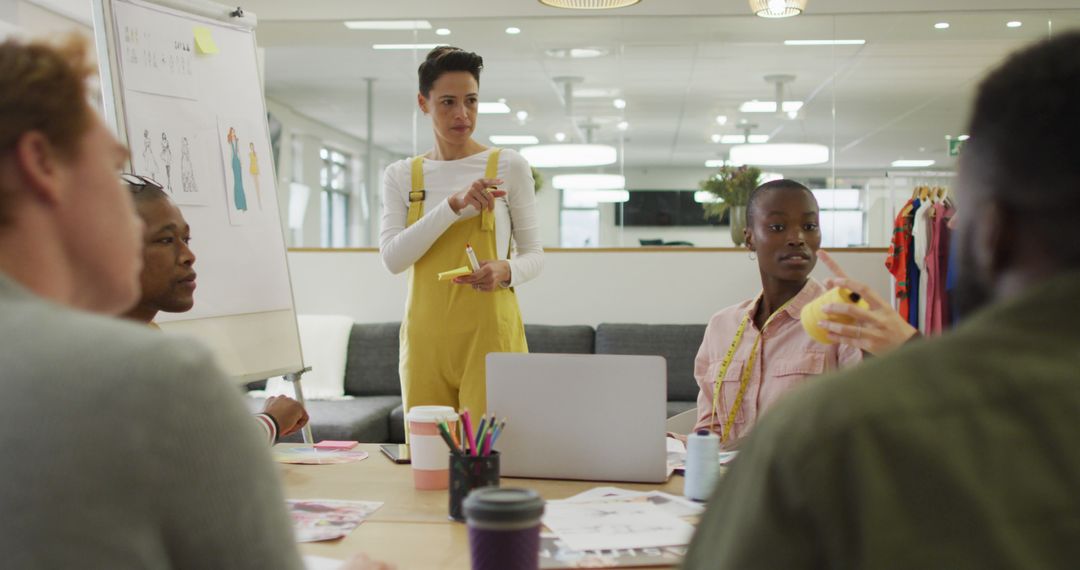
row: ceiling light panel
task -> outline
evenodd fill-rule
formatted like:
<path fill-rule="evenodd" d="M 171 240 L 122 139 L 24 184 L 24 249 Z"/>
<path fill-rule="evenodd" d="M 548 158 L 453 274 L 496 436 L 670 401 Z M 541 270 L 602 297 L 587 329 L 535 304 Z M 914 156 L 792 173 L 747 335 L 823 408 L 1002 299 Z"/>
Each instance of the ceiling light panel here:
<path fill-rule="evenodd" d="M 824 46 L 847 45 L 864 45 L 867 41 L 863 39 L 838 39 L 836 40 L 785 40 L 783 45 L 792 46 Z"/>
<path fill-rule="evenodd" d="M 356 20 L 354 21 L 345 21 L 344 24 L 347 28 L 354 30 L 428 30 L 432 28 L 430 22 L 425 20 L 382 20 L 366 21 Z"/>
<path fill-rule="evenodd" d="M 731 161 L 743 164 L 762 166 L 785 166 L 823 164 L 829 161 L 829 149 L 826 145 L 814 144 L 751 144 L 735 146 L 731 149 L 730 154 Z"/>
<path fill-rule="evenodd" d="M 935 160 L 909 159 L 899 159 L 901 160 L 896 160 L 891 163 L 891 167 L 906 168 L 928 167 L 935 164 Z"/>
<path fill-rule="evenodd" d="M 523 157 L 534 167 L 543 168 L 602 166 L 612 164 L 617 161 L 617 152 L 615 148 L 609 145 L 591 144 L 557 144 L 553 145 L 541 145 L 526 147 L 520 150 Z"/>
<path fill-rule="evenodd" d="M 625 189 L 625 177 L 621 175 L 608 174 L 584 173 L 582 174 L 569 174 L 557 175 L 552 178 L 552 185 L 554 188 L 567 190 L 600 190 Z"/>
<path fill-rule="evenodd" d="M 741 104 L 739 110 L 745 113 L 776 113 L 776 101 L 764 101 L 752 100 Z M 798 112 L 805 104 L 801 101 L 783 101 L 783 112 Z"/>

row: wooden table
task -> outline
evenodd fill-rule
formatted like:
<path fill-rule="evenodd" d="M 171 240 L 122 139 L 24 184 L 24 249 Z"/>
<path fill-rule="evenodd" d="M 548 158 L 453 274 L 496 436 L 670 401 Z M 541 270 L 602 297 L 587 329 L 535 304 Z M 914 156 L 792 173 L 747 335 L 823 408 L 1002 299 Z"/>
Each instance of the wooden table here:
<path fill-rule="evenodd" d="M 413 488 L 411 466 L 393 464 L 380 452 L 377 444 L 362 444 L 356 448 L 369 452 L 369 457 L 361 462 L 336 465 L 279 465 L 287 499 L 327 499 L 381 501 L 383 506 L 344 539 L 338 541 L 300 544 L 302 554 L 341 559 L 362 552 L 376 559 L 394 563 L 401 570 L 432 570 L 469 569 L 469 559 L 466 525 L 448 520 L 448 491 L 418 491 Z M 661 490 L 676 495 L 683 494 L 683 477 L 676 476 L 663 485 L 503 478 L 502 487 L 523 487 L 536 490 L 545 500 L 564 499 L 597 486 L 609 485 L 639 491 Z"/>

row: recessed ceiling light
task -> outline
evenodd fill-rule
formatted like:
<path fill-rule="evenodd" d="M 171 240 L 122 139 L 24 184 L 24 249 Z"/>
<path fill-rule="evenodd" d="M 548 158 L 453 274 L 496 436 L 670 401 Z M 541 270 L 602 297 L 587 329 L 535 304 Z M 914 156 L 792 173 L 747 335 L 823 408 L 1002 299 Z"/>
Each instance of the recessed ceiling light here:
<path fill-rule="evenodd" d="M 627 131 L 629 128 L 629 123 L 626 121 L 621 121 L 616 125 L 619 131 Z"/>
<path fill-rule="evenodd" d="M 493 135 L 489 137 L 490 142 L 496 145 L 534 145 L 540 141 L 536 136 L 528 135 Z"/>
<path fill-rule="evenodd" d="M 618 98 L 613 100 L 613 106 L 617 109 L 625 109 L 627 105 L 627 103 L 624 99 Z"/>
<path fill-rule="evenodd" d="M 713 143 L 720 143 L 722 139 L 722 136 L 718 134 L 714 134 L 710 136 Z"/>
<path fill-rule="evenodd" d="M 515 115 L 519 122 L 524 123 L 527 119 L 529 115 L 528 111 L 523 110 L 519 110 Z"/>
<path fill-rule="evenodd" d="M 906 167 L 927 167 L 935 164 L 935 160 L 916 160 L 900 159 L 892 162 L 890 166 L 903 168 Z"/>
<path fill-rule="evenodd" d="M 739 110 L 745 113 L 776 113 L 776 101 L 763 101 L 753 100 L 741 103 Z M 782 107 L 784 112 L 798 112 L 805 104 L 801 101 L 784 101 Z"/>
<path fill-rule="evenodd" d="M 509 114 L 511 110 L 504 100 L 497 102 L 480 102 L 478 105 L 478 114 Z"/>
<path fill-rule="evenodd" d="M 769 135 L 755 135 L 751 134 L 748 139 L 742 135 L 724 135 L 721 139 L 721 144 L 743 144 L 747 143 L 754 144 L 763 144 L 769 141 Z"/>
<path fill-rule="evenodd" d="M 566 58 L 577 59 L 586 59 L 607 56 L 610 52 L 607 48 L 597 47 L 576 47 L 572 48 L 555 48 L 544 50 L 548 57 L 564 59 Z"/>
<path fill-rule="evenodd" d="M 566 134 L 562 132 L 556 132 L 554 135 L 555 140 L 558 142 L 564 142 L 566 139 Z"/>
<path fill-rule="evenodd" d="M 554 188 L 567 190 L 600 190 L 625 189 L 625 177 L 621 175 L 608 174 L 584 173 L 582 174 L 565 174 L 557 175 L 552 178 L 552 185 Z"/>
<path fill-rule="evenodd" d="M 505 29 L 505 33 L 511 35 L 516 35 L 521 33 L 521 29 L 516 27 L 509 27 Z"/>
<path fill-rule="evenodd" d="M 717 124 L 722 126 L 727 124 L 729 118 L 725 115 L 718 115 L 715 120 Z"/>
<path fill-rule="evenodd" d="M 1020 21 L 1010 21 L 1005 25 L 1009 28 L 1017 28 L 1022 27 L 1023 23 Z"/>
<path fill-rule="evenodd" d="M 440 28 L 436 29 L 435 33 L 440 36 L 446 36 L 451 35 L 451 30 L 447 28 Z"/>
<path fill-rule="evenodd" d="M 541 168 L 600 166 L 612 164 L 617 161 L 617 151 L 613 146 L 597 144 L 557 144 L 555 145 L 539 145 L 526 147 L 521 150 L 521 154 L 532 166 Z"/>
<path fill-rule="evenodd" d="M 950 24 L 947 22 L 938 22 L 933 26 L 937 29 L 946 29 L 950 28 Z"/>
<path fill-rule="evenodd" d="M 960 141 L 965 141 L 969 140 L 970 136 L 966 134 L 956 137 Z"/>
<path fill-rule="evenodd" d="M 819 144 L 750 144 L 736 146 L 731 149 L 730 156 L 732 161 L 744 164 L 772 166 L 801 165 L 821 164 L 829 161 L 829 147 Z"/>
<path fill-rule="evenodd" d="M 353 21 L 345 21 L 344 24 L 347 28 L 355 30 L 428 30 L 432 27 L 429 21 L 423 20 L 381 20 L 367 21 L 355 20 Z"/>
<path fill-rule="evenodd" d="M 372 48 L 376 50 L 420 50 L 418 51 L 430 50 L 446 44 L 430 43 L 426 43 L 424 44 L 373 44 Z"/>
<path fill-rule="evenodd" d="M 599 10 L 620 8 L 635 5 L 642 0 L 539 0 L 541 4 L 557 8 L 591 10 Z"/>
<path fill-rule="evenodd" d="M 845 45 L 864 45 L 867 41 L 863 39 L 840 39 L 838 40 L 785 40 L 783 45 L 792 46 L 822 46 Z"/>
<path fill-rule="evenodd" d="M 798 112 L 796 111 L 788 111 L 787 114 L 788 118 L 794 120 L 798 118 Z"/>

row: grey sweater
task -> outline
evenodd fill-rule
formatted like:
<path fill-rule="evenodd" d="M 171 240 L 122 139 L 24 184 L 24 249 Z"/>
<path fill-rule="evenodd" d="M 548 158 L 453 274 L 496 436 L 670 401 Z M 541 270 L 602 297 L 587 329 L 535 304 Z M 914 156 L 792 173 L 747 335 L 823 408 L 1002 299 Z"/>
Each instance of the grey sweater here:
<path fill-rule="evenodd" d="M 271 569 L 301 568 L 278 479 L 262 435 L 242 404 L 237 388 L 224 377 L 206 350 L 192 341 L 170 338 L 136 325 L 79 312 L 41 300 L 0 273 L 0 566 L 7 568 Z"/>

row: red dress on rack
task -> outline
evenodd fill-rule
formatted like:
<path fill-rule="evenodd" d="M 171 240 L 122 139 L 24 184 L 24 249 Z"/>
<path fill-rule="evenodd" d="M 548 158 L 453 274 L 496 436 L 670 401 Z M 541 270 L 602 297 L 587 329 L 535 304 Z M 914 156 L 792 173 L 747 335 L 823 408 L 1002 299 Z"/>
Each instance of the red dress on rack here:
<path fill-rule="evenodd" d="M 898 312 L 906 317 L 909 312 L 909 285 L 907 277 L 908 258 L 910 254 L 909 248 L 912 238 L 913 219 L 911 215 L 913 200 L 909 200 L 902 208 L 894 223 L 893 235 L 885 265 L 895 279 L 894 294 L 899 303 Z"/>

